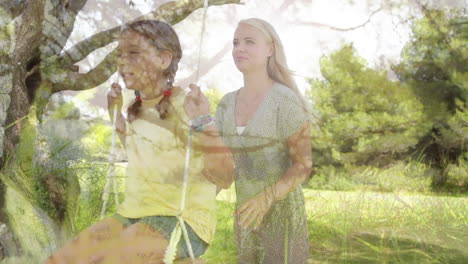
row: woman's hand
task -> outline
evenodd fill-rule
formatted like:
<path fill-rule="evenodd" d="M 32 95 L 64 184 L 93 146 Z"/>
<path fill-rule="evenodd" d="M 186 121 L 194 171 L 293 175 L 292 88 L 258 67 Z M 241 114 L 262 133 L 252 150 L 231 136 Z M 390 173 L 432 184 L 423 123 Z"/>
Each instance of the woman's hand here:
<path fill-rule="evenodd" d="M 186 113 L 191 120 L 193 120 L 203 115 L 211 114 L 210 113 L 210 105 L 208 100 L 205 95 L 201 92 L 200 87 L 199 87 L 194 84 L 190 84 L 190 91 L 186 97 L 184 103 L 184 109 Z"/>
<path fill-rule="evenodd" d="M 120 85 L 116 83 L 114 83 L 111 85 L 111 89 L 107 92 L 107 96 L 108 108 L 111 113 L 113 110 L 114 105 L 117 105 L 117 111 L 120 112 L 122 108 L 123 102 L 122 93 L 122 89 Z"/>
<path fill-rule="evenodd" d="M 273 203 L 274 199 L 273 194 L 269 188 L 261 192 L 243 204 L 236 210 L 235 215 L 238 219 L 238 223 L 242 228 L 247 229 L 253 225 L 253 228 L 256 229 L 260 226 L 264 216 L 268 213 Z"/>

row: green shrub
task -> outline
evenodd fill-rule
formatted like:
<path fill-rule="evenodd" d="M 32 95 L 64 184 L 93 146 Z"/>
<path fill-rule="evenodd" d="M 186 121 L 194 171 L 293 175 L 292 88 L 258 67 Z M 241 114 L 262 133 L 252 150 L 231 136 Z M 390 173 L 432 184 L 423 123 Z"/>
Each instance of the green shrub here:
<path fill-rule="evenodd" d="M 316 155 L 315 164 L 319 166 L 326 165 L 365 165 L 382 166 L 392 162 L 395 158 L 406 154 L 418 143 L 420 138 L 427 133 L 428 127 L 425 123 L 422 105 L 409 87 L 398 82 L 389 81 L 386 76 L 386 72 L 381 72 L 368 68 L 363 59 L 357 56 L 354 49 L 351 45 L 345 45 L 343 48 L 327 57 L 322 57 L 320 64 L 324 80 L 310 80 L 311 88 L 308 94 L 320 116 L 319 128 L 312 131 L 314 138 L 313 144 Z"/>

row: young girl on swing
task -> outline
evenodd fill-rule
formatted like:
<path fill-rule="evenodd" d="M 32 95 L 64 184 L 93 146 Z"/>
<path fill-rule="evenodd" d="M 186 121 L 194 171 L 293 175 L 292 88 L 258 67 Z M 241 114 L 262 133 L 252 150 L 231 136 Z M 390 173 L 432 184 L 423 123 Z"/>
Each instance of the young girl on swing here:
<path fill-rule="evenodd" d="M 182 89 L 172 86 L 182 53 L 178 37 L 170 25 L 160 21 L 147 20 L 134 22 L 125 26 L 120 36 L 118 49 L 119 53 L 118 68 L 127 88 L 135 91 L 136 97 L 127 109 L 127 120 L 121 112 L 122 104 L 121 87 L 114 83 L 108 93 L 108 105 L 111 118 L 115 104 L 118 110 L 116 127 L 121 140 L 126 148 L 128 159 L 125 199 L 114 216 L 105 219 L 88 228 L 45 261 L 49 264 L 59 263 L 162 263 L 172 233 L 177 223 L 183 183 L 185 153 L 187 145 L 190 119 L 184 111 L 184 100 L 187 105 L 193 104 L 192 99 L 186 97 Z M 195 143 L 195 149 L 192 154 L 186 197 L 186 205 L 181 215 L 185 221 L 191 246 L 195 257 L 202 255 L 213 239 L 216 223 L 215 200 L 216 186 L 205 175 L 217 173 L 232 174 L 232 159 L 227 150 L 215 151 L 205 148 L 199 148 Z M 203 129 L 214 121 L 204 118 L 192 120 L 194 142 L 203 141 L 204 134 Z M 177 246 L 177 259 L 189 258 L 188 246 L 182 237 Z M 208 141 L 218 143 L 219 138 L 211 136 Z"/>

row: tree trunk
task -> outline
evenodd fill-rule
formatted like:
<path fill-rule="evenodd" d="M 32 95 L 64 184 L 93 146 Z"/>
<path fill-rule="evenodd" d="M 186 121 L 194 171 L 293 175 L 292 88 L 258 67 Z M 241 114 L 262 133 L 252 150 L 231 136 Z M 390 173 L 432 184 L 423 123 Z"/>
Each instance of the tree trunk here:
<path fill-rule="evenodd" d="M 38 46 L 41 38 L 40 22 L 42 19 L 42 9 L 41 2 L 36 1 L 28 6 L 25 6 L 21 16 L 16 16 L 13 24 L 13 17 L 16 13 L 14 7 L 10 7 L 10 9 L 0 9 L 0 14 L 2 18 L 0 25 L 0 82 L 1 80 L 0 99 L 1 104 L 0 111 L 1 132 L 0 139 L 2 144 L 0 148 L 1 160 L 0 159 L 1 177 L 0 205 L 2 209 L 0 213 L 0 222 L 4 223 L 8 226 L 10 222 L 6 210 L 4 212 L 6 188 L 4 178 L 9 176 L 10 171 L 6 170 L 4 165 L 14 162 L 15 157 L 15 148 L 19 141 L 19 136 L 22 130 L 22 122 L 14 122 L 20 120 L 29 113 L 30 101 L 28 98 L 28 90 L 25 82 L 28 64 L 29 59 L 35 56 L 36 49 L 28 47 Z M 12 244 L 3 243 L 3 245 L 11 247 L 4 250 L 7 254 L 15 251 L 11 246 L 18 246 L 18 243 Z M 27 21 L 30 23 L 23 23 Z"/>

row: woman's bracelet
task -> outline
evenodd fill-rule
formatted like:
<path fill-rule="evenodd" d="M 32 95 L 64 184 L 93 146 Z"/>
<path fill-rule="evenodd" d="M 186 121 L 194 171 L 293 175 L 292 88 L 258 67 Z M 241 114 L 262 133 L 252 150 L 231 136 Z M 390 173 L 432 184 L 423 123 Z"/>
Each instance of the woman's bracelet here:
<path fill-rule="evenodd" d="M 201 132 L 208 126 L 214 123 L 214 118 L 209 114 L 207 114 L 199 117 L 191 121 L 191 129 L 196 132 Z"/>

